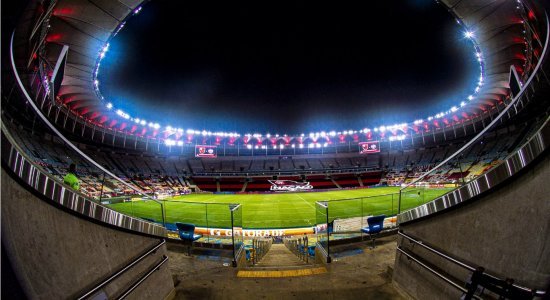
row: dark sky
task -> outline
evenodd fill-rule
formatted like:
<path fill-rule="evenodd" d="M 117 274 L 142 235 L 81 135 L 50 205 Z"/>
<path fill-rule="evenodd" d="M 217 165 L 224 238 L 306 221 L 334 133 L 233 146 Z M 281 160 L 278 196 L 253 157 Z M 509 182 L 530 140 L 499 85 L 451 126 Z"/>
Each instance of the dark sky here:
<path fill-rule="evenodd" d="M 99 74 L 100 88 L 105 98 L 133 116 L 186 129 L 291 134 L 311 131 L 356 129 L 411 121 L 444 111 L 463 100 L 475 87 L 479 73 L 471 43 L 463 37 L 462 30 L 445 8 L 429 0 L 355 1 L 333 1 L 329 3 L 312 1 L 182 1 L 154 0 L 144 6 L 140 14 L 130 19 L 123 30 L 112 40 L 109 51 L 102 62 Z"/>

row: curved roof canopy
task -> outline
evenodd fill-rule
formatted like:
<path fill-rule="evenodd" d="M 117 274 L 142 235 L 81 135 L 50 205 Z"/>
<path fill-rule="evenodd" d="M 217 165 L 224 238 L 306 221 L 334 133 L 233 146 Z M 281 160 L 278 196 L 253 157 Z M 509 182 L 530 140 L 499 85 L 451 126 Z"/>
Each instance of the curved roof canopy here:
<path fill-rule="evenodd" d="M 57 100 L 75 115 L 103 127 L 132 134 L 145 135 L 154 128 L 134 122 L 108 108 L 97 89 L 97 83 L 95 75 L 102 54 L 109 41 L 125 24 L 125 20 L 138 10 L 144 1 L 138 0 L 58 0 L 53 9 L 51 18 L 43 26 L 49 26 L 42 52 L 47 59 L 54 63 L 59 52 L 59 45 L 69 45 L 69 52 L 64 76 Z M 482 84 L 474 98 L 458 109 L 442 117 L 445 124 L 461 122 L 483 114 L 494 108 L 508 96 L 509 87 L 508 79 L 511 65 L 515 65 L 520 75 L 530 72 L 530 57 L 532 50 L 527 51 L 527 40 L 534 37 L 527 36 L 524 22 L 525 18 L 535 18 L 535 14 L 526 6 L 516 0 L 442 0 L 449 10 L 475 37 L 483 68 Z"/>

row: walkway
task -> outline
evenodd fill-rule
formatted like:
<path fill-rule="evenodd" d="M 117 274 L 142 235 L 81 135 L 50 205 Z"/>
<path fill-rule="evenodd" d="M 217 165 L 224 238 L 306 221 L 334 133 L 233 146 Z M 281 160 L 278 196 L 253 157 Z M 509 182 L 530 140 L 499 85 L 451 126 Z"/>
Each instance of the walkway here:
<path fill-rule="evenodd" d="M 331 247 L 335 254 L 333 262 L 328 265 L 328 273 L 307 276 L 276 278 L 240 278 L 236 276 L 238 270 L 232 267 L 230 258 L 219 258 L 191 257 L 176 251 L 169 251 L 169 263 L 172 271 L 177 293 L 175 299 L 313 299 L 317 300 L 332 299 L 403 299 L 394 288 L 391 283 L 391 273 L 396 253 L 396 235 L 375 240 L 377 248 L 371 250 L 367 247 L 371 244 L 367 241 L 360 243 Z"/>

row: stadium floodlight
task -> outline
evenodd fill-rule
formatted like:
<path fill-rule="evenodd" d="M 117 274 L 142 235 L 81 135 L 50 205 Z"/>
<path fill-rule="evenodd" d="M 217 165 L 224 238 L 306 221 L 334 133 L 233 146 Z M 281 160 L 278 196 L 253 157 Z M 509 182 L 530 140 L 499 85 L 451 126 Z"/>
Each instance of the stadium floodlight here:
<path fill-rule="evenodd" d="M 303 149 L 304 145 L 303 144 L 299 144 L 299 148 L 302 149 Z"/>
<path fill-rule="evenodd" d="M 323 147 L 328 147 L 328 143 L 325 142 L 323 145 Z"/>
<path fill-rule="evenodd" d="M 144 126 L 148 123 L 144 120 L 141 120 L 140 124 L 143 126 Z"/>
<path fill-rule="evenodd" d="M 386 127 L 384 126 L 380 126 L 379 130 L 382 132 L 385 132 L 386 131 Z"/>
<path fill-rule="evenodd" d="M 295 148 L 295 144 L 293 144 L 292 143 L 291 148 Z"/>
<path fill-rule="evenodd" d="M 465 37 L 470 39 L 474 37 L 474 33 L 471 31 L 466 31 L 464 34 Z"/>
<path fill-rule="evenodd" d="M 252 145 L 248 144 L 247 145 L 247 149 L 252 149 Z"/>
<path fill-rule="evenodd" d="M 170 131 L 173 131 L 173 128 L 170 126 L 166 126 L 165 130 L 166 128 L 166 131 L 172 132 Z"/>
<path fill-rule="evenodd" d="M 116 114 L 126 119 L 129 119 L 130 117 L 130 116 L 122 111 L 123 110 L 118 109 L 116 112 Z"/>
<path fill-rule="evenodd" d="M 113 104 L 109 102 L 109 103 L 106 104 L 106 106 L 108 109 L 112 109 L 113 108 Z"/>
<path fill-rule="evenodd" d="M 280 144 L 279 147 L 280 149 L 284 149 L 284 145 L 282 144 Z"/>
<path fill-rule="evenodd" d="M 466 104 L 463 100 L 460 104 L 461 107 L 465 106 Z"/>
<path fill-rule="evenodd" d="M 450 110 L 452 111 L 450 112 L 455 112 L 459 109 L 455 106 L 454 106 L 453 107 L 452 106 Z"/>
<path fill-rule="evenodd" d="M 183 141 L 178 141 L 177 144 L 179 146 L 183 146 L 184 145 Z"/>

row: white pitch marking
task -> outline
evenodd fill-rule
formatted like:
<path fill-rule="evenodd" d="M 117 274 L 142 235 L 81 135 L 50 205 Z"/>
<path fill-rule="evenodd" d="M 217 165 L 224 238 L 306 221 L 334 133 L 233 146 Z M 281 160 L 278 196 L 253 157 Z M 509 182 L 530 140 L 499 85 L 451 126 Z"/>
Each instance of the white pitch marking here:
<path fill-rule="evenodd" d="M 315 208 L 316 207 L 311 204 L 298 194 L 295 195 L 297 196 L 301 199 L 307 204 L 313 208 L 314 210 Z"/>

